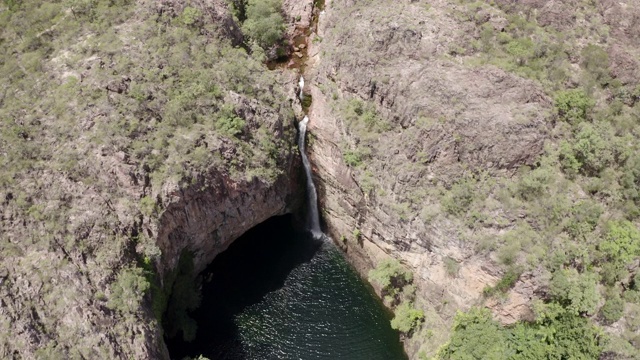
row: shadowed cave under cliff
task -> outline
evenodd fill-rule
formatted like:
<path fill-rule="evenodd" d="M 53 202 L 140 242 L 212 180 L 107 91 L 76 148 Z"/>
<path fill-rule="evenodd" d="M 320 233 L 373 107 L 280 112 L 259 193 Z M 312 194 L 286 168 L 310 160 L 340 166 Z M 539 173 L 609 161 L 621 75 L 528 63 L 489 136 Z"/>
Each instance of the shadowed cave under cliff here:
<path fill-rule="evenodd" d="M 397 333 L 389 327 L 390 315 L 375 296 L 370 287 L 361 280 L 330 241 L 314 239 L 296 226 L 295 218 L 290 214 L 269 219 L 248 231 L 217 257 L 198 277 L 196 282 L 201 284 L 201 305 L 188 315 L 198 324 L 193 341 L 184 341 L 181 330 L 166 341 L 172 360 L 201 355 L 214 359 L 405 359 Z"/>

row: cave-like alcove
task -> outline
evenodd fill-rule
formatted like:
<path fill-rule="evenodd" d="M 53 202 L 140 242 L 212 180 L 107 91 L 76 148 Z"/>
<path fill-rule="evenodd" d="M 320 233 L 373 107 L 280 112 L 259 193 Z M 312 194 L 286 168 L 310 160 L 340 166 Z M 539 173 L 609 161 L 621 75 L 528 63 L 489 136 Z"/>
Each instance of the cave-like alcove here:
<path fill-rule="evenodd" d="M 180 334 L 166 341 L 172 360 L 203 355 L 211 359 L 392 359 L 405 359 L 398 338 L 398 334 L 389 327 L 390 316 L 333 245 L 313 238 L 293 227 L 294 217 L 288 215 L 272 218 L 248 231 L 215 259 L 200 275 L 202 286 L 201 305 L 189 315 L 197 322 L 196 337 L 188 343 Z"/>

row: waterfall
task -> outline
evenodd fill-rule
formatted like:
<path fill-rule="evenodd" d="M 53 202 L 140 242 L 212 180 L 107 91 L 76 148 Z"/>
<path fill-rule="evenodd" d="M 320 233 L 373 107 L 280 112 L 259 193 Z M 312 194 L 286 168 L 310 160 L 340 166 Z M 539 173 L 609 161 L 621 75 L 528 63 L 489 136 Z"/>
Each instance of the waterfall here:
<path fill-rule="evenodd" d="M 299 122 L 299 137 L 298 142 L 299 150 L 301 155 L 306 176 L 307 194 L 309 225 L 310 230 L 314 237 L 318 238 L 322 236 L 322 232 L 320 228 L 316 189 L 313 181 L 310 163 L 305 152 L 305 139 L 307 124 L 309 120 L 308 116 L 305 116 L 301 122 Z"/>
<path fill-rule="evenodd" d="M 300 88 L 299 97 L 300 101 L 304 100 L 303 99 L 303 94 L 304 82 L 304 78 L 301 76 L 299 80 L 299 90 Z"/>

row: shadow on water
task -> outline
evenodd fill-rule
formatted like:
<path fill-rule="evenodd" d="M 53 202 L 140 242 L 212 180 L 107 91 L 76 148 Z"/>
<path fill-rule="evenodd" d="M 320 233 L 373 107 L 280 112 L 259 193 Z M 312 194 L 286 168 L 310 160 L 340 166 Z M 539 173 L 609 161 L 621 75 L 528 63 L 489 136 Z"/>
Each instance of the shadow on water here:
<path fill-rule="evenodd" d="M 219 255 L 201 275 L 203 279 L 201 307 L 192 314 L 198 324 L 198 332 L 195 340 L 190 343 L 183 341 L 179 335 L 175 338 L 167 341 L 173 359 L 181 359 L 186 356 L 196 356 L 202 353 L 212 359 L 246 359 L 247 355 L 242 350 L 238 328 L 233 319 L 246 308 L 261 301 L 265 295 L 283 287 L 288 275 L 296 266 L 311 260 L 322 244 L 322 240 L 317 240 L 294 229 L 291 215 L 272 218 L 250 230 L 237 240 L 224 252 Z"/>
<path fill-rule="evenodd" d="M 186 356 L 196 357 L 201 354 L 211 359 L 254 359 L 258 360 L 281 359 L 312 359 L 385 360 L 406 359 L 397 334 L 389 325 L 390 315 L 371 291 L 346 262 L 342 255 L 330 241 L 317 240 L 306 234 L 294 230 L 292 216 L 283 216 L 270 219 L 254 228 L 237 240 L 223 253 L 219 255 L 203 273 L 202 301 L 200 308 L 191 314 L 198 324 L 196 339 L 190 343 L 184 342 L 179 336 L 167 342 L 172 358 L 181 359 Z"/>

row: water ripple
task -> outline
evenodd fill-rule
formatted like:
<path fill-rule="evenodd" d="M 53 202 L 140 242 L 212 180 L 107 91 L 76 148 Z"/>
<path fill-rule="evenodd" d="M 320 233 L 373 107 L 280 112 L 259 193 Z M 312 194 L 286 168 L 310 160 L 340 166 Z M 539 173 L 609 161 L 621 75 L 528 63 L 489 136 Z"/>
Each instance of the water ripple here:
<path fill-rule="evenodd" d="M 321 243 L 292 232 L 282 234 L 282 223 L 276 223 L 269 228 L 256 230 L 252 240 L 238 240 L 212 264 L 213 280 L 203 288 L 204 295 L 201 309 L 195 313 L 199 328 L 196 340 L 191 344 L 176 341 L 168 343 L 172 357 L 203 355 L 213 359 L 293 360 L 298 359 L 394 360 L 406 359 L 396 332 L 391 329 L 389 323 L 390 317 L 371 290 L 350 267 L 336 248 L 329 242 Z M 215 281 L 224 275 L 226 281 Z M 226 312 L 220 309 L 233 309 Z"/>

